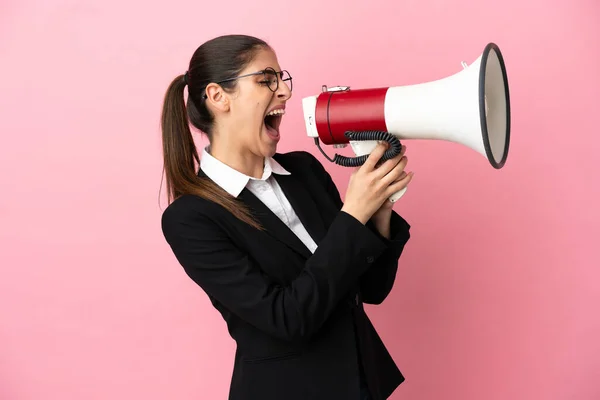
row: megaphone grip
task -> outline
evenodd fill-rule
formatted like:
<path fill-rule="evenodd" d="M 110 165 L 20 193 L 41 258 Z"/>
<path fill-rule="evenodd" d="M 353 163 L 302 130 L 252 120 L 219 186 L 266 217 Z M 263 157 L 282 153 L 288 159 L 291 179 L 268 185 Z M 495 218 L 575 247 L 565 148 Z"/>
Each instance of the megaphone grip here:
<path fill-rule="evenodd" d="M 401 143 L 398 138 L 384 131 L 369 130 L 371 131 L 346 131 L 345 136 L 351 141 L 385 141 L 389 143 L 390 147 L 384 153 L 380 160 L 381 163 L 392 158 L 400 154 L 402 147 Z M 338 165 L 346 167 L 358 167 L 363 165 L 370 155 L 365 155 L 354 157 L 347 157 L 336 153 L 333 159 L 330 158 L 326 155 L 318 144 L 318 139 L 314 139 L 318 147 L 325 157 Z"/>

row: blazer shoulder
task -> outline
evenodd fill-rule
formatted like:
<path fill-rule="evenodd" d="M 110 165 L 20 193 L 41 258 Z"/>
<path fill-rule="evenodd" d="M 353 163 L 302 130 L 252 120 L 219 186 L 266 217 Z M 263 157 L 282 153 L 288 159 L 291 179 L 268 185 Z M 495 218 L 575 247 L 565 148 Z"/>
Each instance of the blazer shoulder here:
<path fill-rule="evenodd" d="M 215 216 L 222 215 L 221 207 L 217 204 L 195 195 L 187 194 L 176 199 L 164 209 L 161 218 L 161 225 L 162 229 L 165 234 L 186 224 L 194 224 L 203 221 L 208 222 L 213 220 Z"/>
<path fill-rule="evenodd" d="M 310 152 L 303 150 L 298 150 L 282 153 L 277 153 L 272 157 L 279 162 L 294 163 L 302 163 L 311 162 L 315 158 Z"/>
<path fill-rule="evenodd" d="M 277 153 L 272 157 L 285 168 L 293 172 L 298 172 L 303 173 L 307 172 L 307 169 L 314 173 L 324 173 L 325 169 L 321 162 L 310 152 L 301 150 L 282 153 Z"/>

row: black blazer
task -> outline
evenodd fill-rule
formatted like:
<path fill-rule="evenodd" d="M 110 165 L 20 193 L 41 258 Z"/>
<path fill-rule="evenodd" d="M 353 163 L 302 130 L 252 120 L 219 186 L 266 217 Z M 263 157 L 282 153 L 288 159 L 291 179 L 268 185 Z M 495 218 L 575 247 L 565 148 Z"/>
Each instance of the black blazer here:
<path fill-rule="evenodd" d="M 364 225 L 341 209 L 342 201 L 334 183 L 319 161 L 308 152 L 299 151 L 273 156 L 291 175 L 275 177 L 307 230 L 319 246 L 313 255 L 284 223 L 248 190 L 244 189 L 239 198 L 253 210 L 267 232 L 260 231 L 238 220 L 215 203 L 190 195 L 178 198 L 165 209 L 162 219 L 163 234 L 186 273 L 208 294 L 214 306 L 222 315 L 237 346 L 229 395 L 229 400 L 359 400 L 359 360 L 362 364 L 373 400 L 387 399 L 404 379 L 364 311 L 363 304 L 380 304 L 393 287 L 400 255 L 409 237 L 409 224 L 393 211 L 391 240 L 381 237 L 371 223 Z"/>

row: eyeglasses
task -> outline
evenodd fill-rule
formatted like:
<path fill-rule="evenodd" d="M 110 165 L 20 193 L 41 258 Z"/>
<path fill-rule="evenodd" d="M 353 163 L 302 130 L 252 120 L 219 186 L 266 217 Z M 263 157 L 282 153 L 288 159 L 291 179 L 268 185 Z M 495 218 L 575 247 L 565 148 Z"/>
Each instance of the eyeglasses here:
<path fill-rule="evenodd" d="M 216 82 L 214 83 L 220 84 L 226 82 L 233 81 L 242 78 L 253 76 L 263 75 L 263 80 L 259 81 L 259 83 L 266 85 L 272 92 L 276 92 L 279 87 L 279 81 L 282 81 L 286 83 L 290 91 L 292 91 L 293 85 L 291 76 L 287 70 L 283 70 L 277 73 L 273 68 L 270 67 L 263 70 L 230 78 Z M 206 99 L 208 95 L 204 94 L 204 98 Z"/>

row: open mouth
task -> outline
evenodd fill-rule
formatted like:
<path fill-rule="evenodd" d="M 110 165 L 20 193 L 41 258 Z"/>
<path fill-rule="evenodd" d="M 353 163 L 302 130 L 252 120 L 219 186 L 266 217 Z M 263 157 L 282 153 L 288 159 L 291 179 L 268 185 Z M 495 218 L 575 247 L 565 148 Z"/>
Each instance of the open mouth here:
<path fill-rule="evenodd" d="M 281 109 L 277 109 L 272 111 L 267 114 L 264 120 L 264 123 L 270 136 L 275 138 L 279 136 L 279 129 L 281 122 L 283 114 L 285 114 L 285 110 Z"/>

